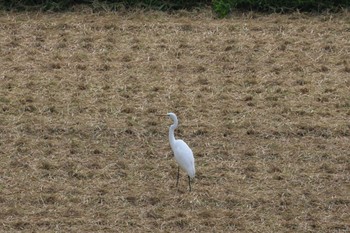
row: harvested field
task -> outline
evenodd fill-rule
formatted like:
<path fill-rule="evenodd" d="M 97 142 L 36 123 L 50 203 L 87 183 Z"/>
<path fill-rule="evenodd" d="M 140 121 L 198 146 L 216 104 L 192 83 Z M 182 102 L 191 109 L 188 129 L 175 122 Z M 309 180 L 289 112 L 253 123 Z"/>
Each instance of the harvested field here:
<path fill-rule="evenodd" d="M 350 232 L 350 16 L 348 12 L 320 15 L 294 14 L 278 15 L 242 14 L 226 19 L 214 19 L 209 11 L 196 13 L 180 12 L 172 15 L 158 12 L 104 13 L 0 13 L 0 232 L 7 232 L 296 232 Z M 179 188 L 175 188 L 177 167 L 168 142 L 168 127 L 172 122 L 166 117 L 155 116 L 172 111 L 178 115 L 180 123 L 175 136 L 185 140 L 193 150 L 196 162 L 196 177 L 189 193 L 185 173 L 181 172 Z"/>

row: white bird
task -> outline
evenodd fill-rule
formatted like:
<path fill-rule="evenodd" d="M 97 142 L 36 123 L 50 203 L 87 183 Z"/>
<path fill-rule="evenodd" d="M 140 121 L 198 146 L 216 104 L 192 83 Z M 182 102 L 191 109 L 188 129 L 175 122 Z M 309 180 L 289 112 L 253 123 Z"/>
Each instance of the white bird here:
<path fill-rule="evenodd" d="M 180 167 L 188 174 L 189 187 L 189 191 L 191 191 L 191 178 L 195 178 L 195 165 L 193 153 L 189 146 L 182 140 L 178 139 L 178 140 L 175 139 L 174 132 L 178 125 L 178 121 L 177 116 L 173 113 L 168 113 L 167 116 L 168 116 L 173 120 L 174 124 L 172 124 L 169 128 L 169 140 L 171 148 L 174 154 L 175 159 L 179 165 L 178 168 L 177 181 L 176 186 L 178 186 L 179 177 L 179 173 Z"/>

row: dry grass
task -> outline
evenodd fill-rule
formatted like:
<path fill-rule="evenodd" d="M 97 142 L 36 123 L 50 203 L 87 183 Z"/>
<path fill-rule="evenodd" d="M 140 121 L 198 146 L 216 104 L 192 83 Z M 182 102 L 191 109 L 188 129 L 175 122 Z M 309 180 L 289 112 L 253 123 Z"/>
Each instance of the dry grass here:
<path fill-rule="evenodd" d="M 192 14 L 181 12 L 174 14 L 136 12 L 121 15 L 80 13 L 50 14 L 0 14 L 0 226 L 1 232 L 117 232 L 181 232 L 350 232 L 350 226 L 350 120 L 350 17 L 348 13 L 312 16 L 303 14 L 281 15 L 243 15 L 217 21 L 207 12 Z M 188 192 L 184 172 L 178 190 L 175 186 L 177 168 L 167 141 L 167 128 L 171 121 L 154 115 L 173 111 L 179 115 L 180 127 L 175 133 L 192 147 L 196 159 L 197 173 L 192 192 Z"/>

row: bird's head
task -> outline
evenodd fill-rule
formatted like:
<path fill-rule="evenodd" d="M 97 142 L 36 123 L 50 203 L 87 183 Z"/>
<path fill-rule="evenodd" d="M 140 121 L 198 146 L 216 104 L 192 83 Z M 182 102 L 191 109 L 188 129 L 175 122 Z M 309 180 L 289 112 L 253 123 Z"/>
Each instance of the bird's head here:
<path fill-rule="evenodd" d="M 177 117 L 174 113 L 170 112 L 172 113 L 167 113 L 167 117 L 168 115 L 174 122 L 177 121 Z"/>

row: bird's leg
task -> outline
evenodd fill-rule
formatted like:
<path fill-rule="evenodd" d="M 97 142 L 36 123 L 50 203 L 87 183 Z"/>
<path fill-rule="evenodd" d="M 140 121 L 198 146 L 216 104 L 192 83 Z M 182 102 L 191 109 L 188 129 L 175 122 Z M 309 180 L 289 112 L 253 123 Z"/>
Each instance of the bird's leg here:
<path fill-rule="evenodd" d="M 191 185 L 190 176 L 188 176 L 189 184 L 189 190 L 191 193 Z"/>
<path fill-rule="evenodd" d="M 179 166 L 178 169 L 177 180 L 176 187 L 178 187 L 179 175 Z"/>

